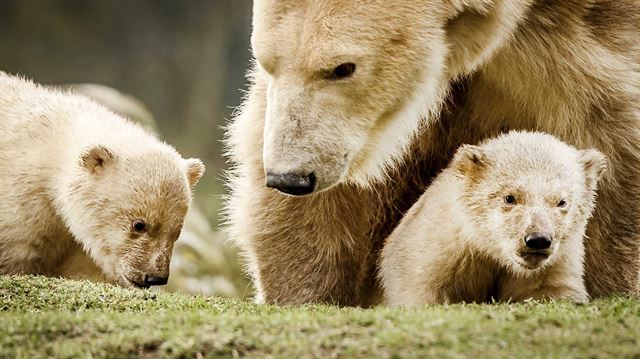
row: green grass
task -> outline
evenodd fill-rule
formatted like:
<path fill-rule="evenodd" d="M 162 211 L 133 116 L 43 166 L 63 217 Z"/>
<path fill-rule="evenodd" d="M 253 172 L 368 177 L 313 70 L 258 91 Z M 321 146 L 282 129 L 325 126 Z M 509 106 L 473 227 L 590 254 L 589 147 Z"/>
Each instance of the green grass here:
<path fill-rule="evenodd" d="M 382 307 L 374 309 L 342 308 L 317 305 L 298 307 L 260 306 L 241 301 L 126 289 L 100 284 L 36 277 L 0 277 L 0 358 L 9 357 L 33 358 L 44 357 L 230 357 L 238 356 L 298 358 L 371 357 L 492 357 L 621 357 L 640 358 L 640 299 L 618 297 L 596 301 L 587 305 L 576 305 L 565 302 L 482 305 L 456 305 L 428 307 L 417 309 L 391 309 Z"/>

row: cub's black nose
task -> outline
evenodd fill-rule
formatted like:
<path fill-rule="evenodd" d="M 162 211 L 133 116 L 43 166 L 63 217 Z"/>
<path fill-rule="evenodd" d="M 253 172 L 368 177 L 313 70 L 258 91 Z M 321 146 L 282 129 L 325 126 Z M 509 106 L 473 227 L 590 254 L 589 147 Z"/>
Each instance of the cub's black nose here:
<path fill-rule="evenodd" d="M 316 179 L 314 174 L 302 175 L 290 173 L 284 174 L 279 174 L 267 173 L 266 178 L 266 187 L 274 188 L 284 193 L 296 196 L 306 195 L 312 193 L 316 187 Z"/>
<path fill-rule="evenodd" d="M 168 277 L 161 277 L 145 275 L 144 283 L 146 287 L 147 286 L 166 285 L 168 281 Z"/>
<path fill-rule="evenodd" d="M 525 243 L 527 247 L 538 250 L 547 249 L 551 246 L 552 240 L 551 236 L 547 234 L 543 233 L 533 233 L 525 236 Z"/>

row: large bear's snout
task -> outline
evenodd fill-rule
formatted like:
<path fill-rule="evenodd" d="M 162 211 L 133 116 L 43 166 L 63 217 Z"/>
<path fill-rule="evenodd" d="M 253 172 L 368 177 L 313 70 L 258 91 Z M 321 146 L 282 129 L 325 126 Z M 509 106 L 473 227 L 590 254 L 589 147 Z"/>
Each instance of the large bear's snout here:
<path fill-rule="evenodd" d="M 266 173 L 266 187 L 274 188 L 284 193 L 295 196 L 300 196 L 312 193 L 316 188 L 317 182 L 314 173 L 304 175 L 292 173 L 279 174 L 271 173 Z"/>

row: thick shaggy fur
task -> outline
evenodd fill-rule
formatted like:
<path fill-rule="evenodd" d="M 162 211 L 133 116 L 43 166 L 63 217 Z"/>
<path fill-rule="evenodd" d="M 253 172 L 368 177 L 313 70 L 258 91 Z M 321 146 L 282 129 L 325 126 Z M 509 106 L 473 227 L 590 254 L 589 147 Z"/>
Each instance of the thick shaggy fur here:
<path fill-rule="evenodd" d="M 380 277 L 386 303 L 396 306 L 416 306 L 459 302 L 520 301 L 531 298 L 569 299 L 584 303 L 588 298 L 583 277 L 584 235 L 587 223 L 595 206 L 595 189 L 606 163 L 604 156 L 596 150 L 579 151 L 546 134 L 513 131 L 477 146 L 463 146 L 457 152 L 451 165 L 438 175 L 432 184 L 406 214 L 387 240 L 381 254 Z M 526 237 L 544 235 L 551 239 L 549 248 L 531 248 L 526 245 Z"/>
<path fill-rule="evenodd" d="M 376 301 L 375 264 L 384 240 L 462 143 L 475 143 L 513 128 L 546 131 L 577 148 L 597 148 L 610 159 L 610 167 L 601 184 L 597 208 L 587 230 L 586 257 L 586 284 L 591 297 L 637 291 L 640 268 L 640 59 L 640 5 L 634 0 L 546 1 L 542 0 L 400 1 L 329 1 L 257 0 L 254 9 L 253 49 L 257 62 L 245 104 L 229 128 L 228 149 L 234 168 L 229 181 L 232 193 L 228 202 L 230 233 L 247 255 L 248 269 L 257 288 L 258 300 L 282 303 L 331 302 L 346 305 L 367 305 Z M 265 171 L 317 174 L 319 192 L 306 197 L 291 197 L 265 187 Z M 331 82 L 325 74 L 339 63 L 352 62 L 358 66 L 350 78 Z"/>
<path fill-rule="evenodd" d="M 161 142 L 138 126 L 122 118 L 84 97 L 44 88 L 29 81 L 0 72 L 0 274 L 37 274 L 103 280 L 127 286 L 144 286 L 145 276 L 168 278 L 172 247 L 179 234 L 191 200 L 191 189 L 204 172 L 204 167 L 198 159 L 185 160 L 170 146 Z M 143 221 L 147 226 L 142 232 L 131 228 L 134 221 Z"/>

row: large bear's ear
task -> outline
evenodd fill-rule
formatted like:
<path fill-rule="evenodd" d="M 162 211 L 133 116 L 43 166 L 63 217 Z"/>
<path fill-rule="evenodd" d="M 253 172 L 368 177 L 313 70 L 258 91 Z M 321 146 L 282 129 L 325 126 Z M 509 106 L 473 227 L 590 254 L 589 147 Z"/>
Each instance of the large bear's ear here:
<path fill-rule="evenodd" d="M 472 145 L 463 145 L 455 153 L 453 161 L 453 165 L 458 173 L 464 176 L 471 176 L 479 173 L 488 166 L 488 157 L 481 147 Z"/>
<path fill-rule="evenodd" d="M 190 187 L 193 188 L 197 183 L 204 173 L 205 171 L 205 167 L 201 160 L 196 158 L 190 158 L 186 160 L 185 159 L 187 167 L 187 177 Z"/>
<path fill-rule="evenodd" d="M 589 189 L 594 190 L 596 189 L 598 181 L 601 179 L 607 167 L 607 158 L 599 151 L 594 149 L 580 150 L 579 161 L 584 170 L 586 179 L 586 183 Z"/>
<path fill-rule="evenodd" d="M 116 159 L 113 153 L 107 148 L 101 145 L 95 145 L 86 149 L 81 156 L 80 165 L 86 169 L 89 173 L 96 174 L 101 174 L 107 166 L 108 167 Z"/>

